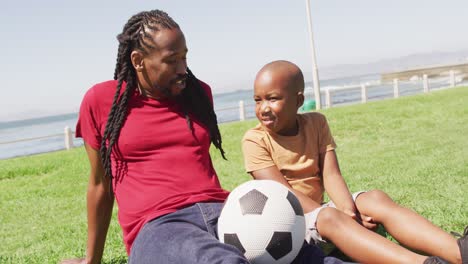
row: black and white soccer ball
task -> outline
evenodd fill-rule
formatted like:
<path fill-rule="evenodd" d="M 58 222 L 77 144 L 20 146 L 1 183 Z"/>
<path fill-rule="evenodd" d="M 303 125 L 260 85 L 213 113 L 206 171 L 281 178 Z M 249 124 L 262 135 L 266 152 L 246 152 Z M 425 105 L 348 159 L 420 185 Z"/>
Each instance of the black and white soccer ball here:
<path fill-rule="evenodd" d="M 296 196 L 283 185 L 272 180 L 253 180 L 242 184 L 232 191 L 226 201 L 218 221 L 218 235 L 221 242 L 235 246 L 242 252 L 251 263 L 258 264 L 274 264 L 291 263 L 295 258 L 303 245 L 305 234 L 305 221 L 302 208 Z"/>

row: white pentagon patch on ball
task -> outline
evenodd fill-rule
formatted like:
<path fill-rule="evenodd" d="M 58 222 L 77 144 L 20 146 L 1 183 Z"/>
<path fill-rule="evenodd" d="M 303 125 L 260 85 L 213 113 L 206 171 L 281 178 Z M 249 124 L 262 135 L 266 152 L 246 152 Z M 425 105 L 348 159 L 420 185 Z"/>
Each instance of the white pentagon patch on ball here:
<path fill-rule="evenodd" d="M 251 263 L 258 264 L 276 264 L 291 263 L 299 252 L 303 244 L 305 235 L 305 221 L 302 208 L 296 196 L 283 185 L 272 180 L 252 180 L 242 184 L 232 191 L 226 201 L 218 221 L 218 235 L 221 242 L 235 246 L 242 252 Z"/>

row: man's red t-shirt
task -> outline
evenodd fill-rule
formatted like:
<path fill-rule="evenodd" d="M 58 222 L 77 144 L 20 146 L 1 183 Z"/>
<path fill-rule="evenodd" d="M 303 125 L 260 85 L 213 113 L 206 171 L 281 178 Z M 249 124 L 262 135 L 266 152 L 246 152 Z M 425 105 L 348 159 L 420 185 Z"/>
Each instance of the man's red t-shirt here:
<path fill-rule="evenodd" d="M 112 156 L 112 171 L 114 178 L 113 185 L 115 197 L 118 205 L 118 219 L 123 231 L 124 242 L 129 255 L 133 242 L 143 225 L 154 218 L 170 213 L 198 202 L 223 202 L 229 193 L 222 189 L 209 155 L 210 137 L 206 126 L 202 124 L 193 116 L 189 114 L 193 124 L 193 132 L 189 128 L 183 110 L 175 99 L 159 100 L 144 97 L 135 92 L 128 101 L 128 114 L 120 133 L 119 139 L 116 144 L 120 153 L 115 156 L 115 150 Z M 107 119 L 116 89 L 117 81 L 108 81 L 93 86 L 85 95 L 80 108 L 79 118 L 76 128 L 76 136 L 83 138 L 85 142 L 93 148 L 99 150 Z M 211 100 L 212 96 L 208 85 L 201 83 Z"/>

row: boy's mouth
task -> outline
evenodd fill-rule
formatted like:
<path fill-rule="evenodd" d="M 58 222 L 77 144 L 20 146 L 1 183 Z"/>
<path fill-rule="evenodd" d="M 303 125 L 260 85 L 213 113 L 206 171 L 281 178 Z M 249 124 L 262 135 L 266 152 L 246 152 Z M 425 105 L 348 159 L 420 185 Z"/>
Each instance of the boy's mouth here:
<path fill-rule="evenodd" d="M 261 123 L 265 126 L 271 126 L 274 122 L 274 120 L 272 119 L 261 119 Z"/>

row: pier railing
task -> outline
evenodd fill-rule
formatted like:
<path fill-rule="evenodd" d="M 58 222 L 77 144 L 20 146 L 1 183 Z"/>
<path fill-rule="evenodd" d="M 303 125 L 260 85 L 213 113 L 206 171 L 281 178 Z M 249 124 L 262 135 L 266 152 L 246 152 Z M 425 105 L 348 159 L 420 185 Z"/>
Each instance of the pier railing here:
<path fill-rule="evenodd" d="M 429 75 L 424 74 L 421 79 L 406 81 L 399 81 L 399 79 L 393 79 L 393 82 L 380 83 L 376 84 L 367 84 L 365 83 L 357 85 L 329 88 L 321 90 L 321 96 L 325 95 L 324 104 L 327 108 L 334 106 L 333 97 L 344 91 L 359 91 L 361 103 L 365 103 L 370 99 L 375 99 L 375 97 L 379 97 L 376 99 L 397 98 L 402 95 L 402 91 L 407 94 L 426 93 L 430 92 L 430 90 L 436 90 L 455 87 L 455 86 L 464 85 L 463 80 L 466 76 L 456 76 L 454 71 L 450 71 L 448 82 L 430 83 Z M 380 94 L 372 98 L 368 94 L 369 89 L 375 87 L 380 87 L 384 89 L 385 86 L 391 86 L 393 89 L 385 94 Z M 402 89 L 401 84 L 413 87 Z M 456 81 L 458 77 L 459 81 Z"/>
<path fill-rule="evenodd" d="M 328 108 L 340 105 L 344 105 L 356 103 L 365 103 L 369 101 L 391 98 L 396 98 L 406 95 L 420 93 L 428 93 L 433 90 L 445 89 L 460 86 L 467 85 L 466 75 L 458 76 L 451 70 L 448 80 L 440 81 L 432 83 L 426 74 L 416 80 L 408 81 L 400 81 L 397 79 L 393 79 L 393 82 L 379 83 L 364 83 L 357 85 L 353 85 L 321 89 L 322 105 Z M 222 122 L 242 121 L 251 118 L 255 118 L 254 109 L 255 103 L 247 104 L 243 101 L 239 101 L 238 106 L 216 109 L 216 113 L 218 117 L 223 116 L 224 112 L 228 111 L 232 114 L 233 110 L 238 112 L 237 117 L 223 120 Z M 63 133 L 44 136 L 20 139 L 10 141 L 0 142 L 0 145 L 13 144 L 22 142 L 46 139 L 51 138 L 64 137 L 64 149 L 68 150 L 74 147 L 74 143 L 73 139 L 75 133 L 70 127 L 66 126 Z M 306 98 L 313 98 L 313 93 L 312 88 L 306 88 L 305 93 Z M 379 88 L 377 93 L 375 88 Z M 374 89 L 374 91 L 369 90 Z M 340 98 L 343 100 L 338 100 Z"/>

